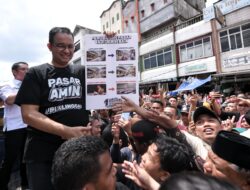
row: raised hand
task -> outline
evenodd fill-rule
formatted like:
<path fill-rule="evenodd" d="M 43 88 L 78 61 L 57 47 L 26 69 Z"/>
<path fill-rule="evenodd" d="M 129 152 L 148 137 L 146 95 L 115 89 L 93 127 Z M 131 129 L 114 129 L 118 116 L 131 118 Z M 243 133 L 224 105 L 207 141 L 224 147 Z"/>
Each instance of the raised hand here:
<path fill-rule="evenodd" d="M 137 109 L 135 108 L 139 106 L 137 105 L 133 102 L 133 101 L 126 97 L 122 96 L 121 98 L 124 100 L 121 102 L 115 103 L 113 107 L 112 106 L 112 110 L 118 113 L 127 112 L 133 112 Z"/>
<path fill-rule="evenodd" d="M 191 96 L 188 98 L 188 104 L 194 106 L 192 107 L 196 107 L 198 100 L 198 96 L 195 94 Z"/>
<path fill-rule="evenodd" d="M 143 168 L 138 165 L 136 161 L 132 162 L 134 163 L 128 161 L 124 161 L 124 162 L 122 165 L 123 170 L 122 168 L 123 173 L 125 173 L 125 177 L 132 180 L 133 181 L 139 186 L 144 189 L 151 190 L 157 190 L 160 186 Z"/>
<path fill-rule="evenodd" d="M 231 131 L 234 126 L 235 118 L 235 114 L 234 117 L 233 115 L 231 119 L 229 119 L 222 121 L 221 127 L 222 125 L 223 130 L 230 131 Z"/>

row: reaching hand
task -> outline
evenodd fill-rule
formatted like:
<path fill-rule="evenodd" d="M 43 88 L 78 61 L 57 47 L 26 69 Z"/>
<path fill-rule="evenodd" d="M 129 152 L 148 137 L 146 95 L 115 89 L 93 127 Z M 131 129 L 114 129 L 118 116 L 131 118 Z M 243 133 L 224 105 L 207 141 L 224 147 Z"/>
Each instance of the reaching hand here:
<path fill-rule="evenodd" d="M 114 32 L 107 32 L 105 31 L 104 33 L 107 38 L 112 38 L 117 34 Z"/>
<path fill-rule="evenodd" d="M 133 101 L 128 98 L 127 98 L 123 96 L 122 97 L 123 101 L 121 102 L 119 102 L 115 104 L 114 105 L 112 108 L 112 110 L 118 113 L 125 112 L 134 112 L 137 106 Z"/>
<path fill-rule="evenodd" d="M 122 165 L 123 169 L 122 170 L 124 174 L 125 172 L 125 177 L 126 177 L 130 179 L 135 182 L 138 186 L 142 187 L 143 189 L 154 190 L 158 189 L 160 185 L 144 170 L 146 169 L 144 169 L 137 164 L 135 160 L 132 164 L 132 162 L 124 161 L 124 163 Z"/>

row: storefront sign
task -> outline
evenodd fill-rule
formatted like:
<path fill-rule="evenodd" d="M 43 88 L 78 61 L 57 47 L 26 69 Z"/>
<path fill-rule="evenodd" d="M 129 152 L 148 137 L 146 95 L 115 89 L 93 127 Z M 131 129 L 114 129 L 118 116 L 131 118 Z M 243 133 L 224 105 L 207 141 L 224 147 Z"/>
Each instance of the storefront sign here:
<path fill-rule="evenodd" d="M 185 73 L 188 74 L 197 72 L 206 71 L 207 70 L 207 66 L 204 62 L 203 64 L 190 65 L 185 67 Z"/>
<path fill-rule="evenodd" d="M 221 1 L 215 4 L 220 10 L 222 13 L 224 15 L 239 9 L 250 5 L 250 0 L 223 0 L 225 1 Z M 208 21 L 214 18 L 215 18 L 215 12 L 213 6 L 212 4 L 212 6 L 204 8 L 203 11 L 203 17 L 205 21 Z"/>
<path fill-rule="evenodd" d="M 250 63 L 250 55 L 246 55 L 244 56 L 236 57 L 225 59 L 223 61 L 223 67 L 226 68 L 236 67 L 240 66 L 249 65 Z"/>

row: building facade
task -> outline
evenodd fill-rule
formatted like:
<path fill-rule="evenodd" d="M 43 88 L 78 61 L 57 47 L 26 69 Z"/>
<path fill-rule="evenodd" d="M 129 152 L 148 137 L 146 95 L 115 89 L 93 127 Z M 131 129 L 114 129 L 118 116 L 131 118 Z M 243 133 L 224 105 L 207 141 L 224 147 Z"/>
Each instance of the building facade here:
<path fill-rule="evenodd" d="M 249 91 L 250 87 L 249 83 L 250 79 L 250 18 L 249 14 L 250 10 L 250 0 L 239 0 L 237 1 L 225 0 L 215 3 L 213 7 L 207 7 L 204 11 L 204 20 L 211 23 L 216 23 L 214 25 L 213 32 L 217 37 L 217 42 L 219 46 L 218 51 L 218 59 L 217 61 L 218 65 L 217 74 L 214 75 L 214 79 L 221 85 L 224 92 L 229 92 L 233 89 L 240 89 L 244 91 Z"/>
<path fill-rule="evenodd" d="M 107 10 L 103 11 L 101 15 L 100 14 L 101 23 L 102 33 L 107 32 L 115 32 L 118 34 L 123 33 L 122 26 L 122 18 L 123 20 L 122 11 L 123 1 L 119 0 L 117 0 L 113 2 Z"/>
<path fill-rule="evenodd" d="M 74 37 L 74 41 L 75 41 L 74 45 L 75 45 L 74 53 L 73 57 L 71 61 L 74 64 L 79 64 L 84 65 L 85 59 L 85 53 L 84 36 L 87 34 L 100 34 L 100 32 L 95 30 L 90 29 L 85 27 L 79 26 L 81 25 L 76 25 L 76 26 L 73 33 Z"/>
<path fill-rule="evenodd" d="M 123 28 L 123 32 L 138 32 L 140 37 L 139 47 L 140 61 L 139 66 L 141 74 L 141 79 L 140 83 L 142 88 L 161 87 L 165 87 L 170 90 L 175 89 L 178 82 L 191 76 L 199 78 L 205 78 L 212 74 L 213 81 L 225 89 L 234 81 L 234 88 L 248 88 L 247 83 L 249 80 L 250 66 L 249 55 L 250 33 L 249 0 L 237 0 L 239 1 L 225 0 L 215 2 L 212 7 L 205 7 L 205 1 L 193 1 L 183 0 L 179 1 L 169 0 L 151 0 L 147 1 L 137 0 L 129 0 L 123 8 L 124 21 Z M 138 18 L 139 22 L 135 22 Z"/>

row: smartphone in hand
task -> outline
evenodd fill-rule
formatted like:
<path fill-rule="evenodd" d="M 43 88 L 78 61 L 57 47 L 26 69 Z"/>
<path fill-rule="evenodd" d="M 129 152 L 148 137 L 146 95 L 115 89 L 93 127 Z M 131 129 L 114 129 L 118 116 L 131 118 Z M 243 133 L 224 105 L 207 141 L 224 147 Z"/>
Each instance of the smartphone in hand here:
<path fill-rule="evenodd" d="M 124 112 L 121 114 L 121 118 L 126 121 L 130 119 L 131 117 L 130 112 Z"/>

